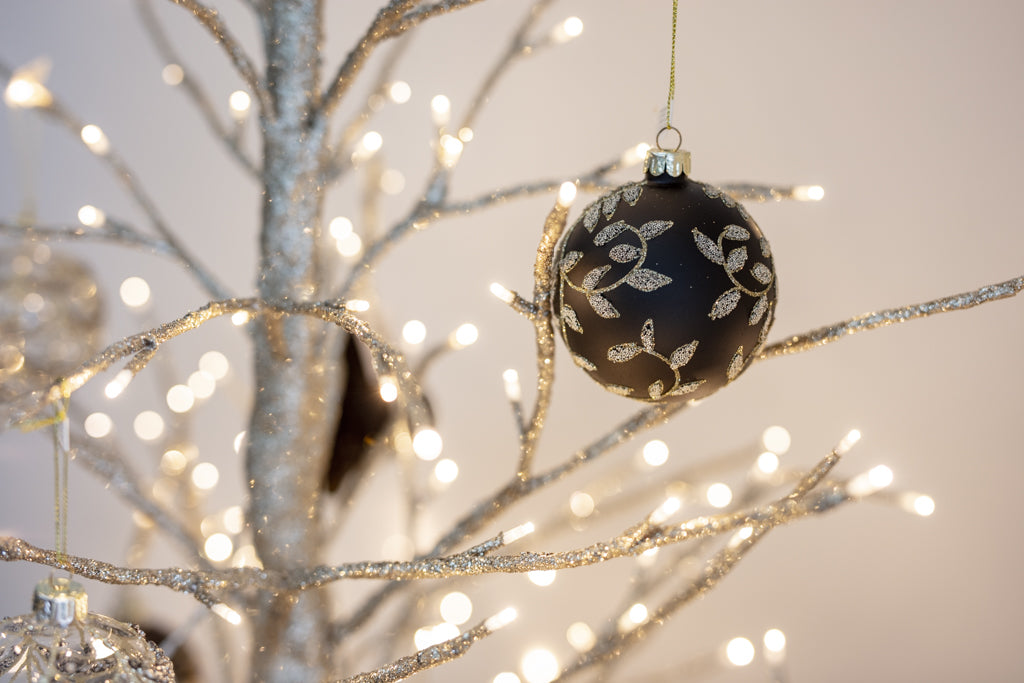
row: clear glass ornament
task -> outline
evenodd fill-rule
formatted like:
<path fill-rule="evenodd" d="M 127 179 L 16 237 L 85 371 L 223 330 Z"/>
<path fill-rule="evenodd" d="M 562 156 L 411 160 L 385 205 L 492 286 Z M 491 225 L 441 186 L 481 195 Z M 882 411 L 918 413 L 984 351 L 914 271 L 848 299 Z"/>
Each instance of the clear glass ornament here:
<path fill-rule="evenodd" d="M 16 247 L 0 249 L 0 399 L 22 395 L 45 386 L 55 378 L 72 369 L 95 353 L 101 345 L 102 305 L 94 275 L 81 261 L 52 251 L 47 245 L 26 242 Z"/>
<path fill-rule="evenodd" d="M 41 581 L 35 588 L 32 613 L 0 620 L 0 683 L 66 681 L 78 683 L 156 683 L 175 681 L 174 672 L 170 661 L 159 647 L 148 641 L 137 627 L 100 615 L 87 612 L 87 595 L 79 584 L 63 577 Z"/>

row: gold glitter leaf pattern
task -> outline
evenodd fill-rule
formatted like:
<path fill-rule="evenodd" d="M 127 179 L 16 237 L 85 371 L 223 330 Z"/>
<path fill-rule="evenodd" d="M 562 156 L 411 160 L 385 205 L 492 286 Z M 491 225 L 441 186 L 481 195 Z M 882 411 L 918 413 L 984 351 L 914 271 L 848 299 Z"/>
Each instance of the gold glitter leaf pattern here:
<path fill-rule="evenodd" d="M 607 353 L 608 360 L 617 363 L 621 363 L 626 362 L 640 354 L 642 350 L 640 346 L 632 342 L 628 342 L 610 347 Z"/>
<path fill-rule="evenodd" d="M 673 221 L 663 220 L 652 220 L 643 224 L 639 230 L 641 237 L 648 239 L 658 236 L 673 226 Z"/>
<path fill-rule="evenodd" d="M 608 319 L 618 318 L 620 315 L 617 309 L 605 298 L 598 294 L 592 294 L 588 297 L 588 301 L 593 309 L 600 317 Z"/>
<path fill-rule="evenodd" d="M 585 290 L 593 290 L 597 285 L 601 278 L 610 270 L 611 266 L 609 265 L 603 265 L 595 268 L 588 272 L 583 280 L 582 285 Z"/>
<path fill-rule="evenodd" d="M 579 333 L 583 333 L 583 329 L 573 308 L 568 304 L 563 303 L 560 313 L 560 316 L 566 326 Z"/>
<path fill-rule="evenodd" d="M 748 230 L 738 225 L 733 224 L 726 227 L 724 231 L 725 237 L 732 240 L 748 240 L 751 236 Z"/>
<path fill-rule="evenodd" d="M 761 283 L 766 285 L 772 282 L 772 273 L 770 269 L 762 263 L 758 262 L 751 269 L 751 274 Z"/>
<path fill-rule="evenodd" d="M 622 188 L 622 197 L 630 206 L 634 206 L 638 201 L 642 193 L 642 184 L 629 184 Z"/>
<path fill-rule="evenodd" d="M 652 292 L 672 282 L 672 278 L 647 268 L 636 268 L 626 277 L 626 283 L 640 291 L 647 292 Z"/>
<path fill-rule="evenodd" d="M 605 384 L 604 387 L 607 390 L 618 395 L 627 397 L 632 395 L 632 388 L 619 385 L 611 384 Z"/>
<path fill-rule="evenodd" d="M 629 263 L 639 258 L 641 251 L 633 245 L 625 244 L 618 244 L 609 251 L 610 258 L 619 263 Z"/>
<path fill-rule="evenodd" d="M 594 238 L 594 244 L 597 246 L 602 246 L 610 241 L 623 232 L 629 227 L 625 222 L 620 220 L 603 228 Z"/>
<path fill-rule="evenodd" d="M 706 258 L 712 262 L 719 265 L 723 265 L 725 261 L 722 251 L 717 244 L 701 232 L 696 227 L 692 230 L 697 247 Z"/>
<path fill-rule="evenodd" d="M 656 400 L 661 398 L 663 394 L 664 390 L 664 386 L 661 380 L 657 380 L 648 387 L 648 393 L 651 398 Z"/>
<path fill-rule="evenodd" d="M 597 366 L 586 358 L 578 354 L 573 353 L 572 358 L 575 364 L 581 368 L 588 371 L 597 371 Z"/>
<path fill-rule="evenodd" d="M 699 340 L 695 340 L 687 344 L 679 347 L 671 354 L 669 361 L 671 369 L 675 370 L 687 364 L 693 356 L 698 346 Z"/>
<path fill-rule="evenodd" d="M 569 272 L 581 259 L 584 254 L 580 251 L 571 251 L 564 256 L 560 262 L 559 266 L 562 272 L 565 273 Z"/>
<path fill-rule="evenodd" d="M 734 273 L 742 269 L 746 262 L 747 258 L 747 251 L 746 247 L 740 247 L 730 251 L 726 260 L 725 266 L 727 273 Z"/>
<path fill-rule="evenodd" d="M 618 193 L 613 193 L 606 197 L 602 203 L 601 209 L 606 218 L 610 219 L 617 207 L 619 201 L 619 197 Z"/>
<path fill-rule="evenodd" d="M 767 297 L 763 294 L 755 303 L 748 320 L 748 325 L 756 325 L 762 318 L 768 307 Z"/>
<path fill-rule="evenodd" d="M 600 216 L 600 203 L 596 202 L 585 211 L 583 221 L 584 225 L 588 232 L 592 232 L 598 221 Z"/>
<path fill-rule="evenodd" d="M 654 323 L 653 319 L 647 319 L 642 326 L 641 335 L 641 341 L 646 352 L 654 353 L 655 340 L 654 335 Z"/>
<path fill-rule="evenodd" d="M 691 393 L 701 386 L 706 381 L 703 379 L 686 383 L 672 390 L 668 395 L 671 396 L 682 396 Z"/>
<path fill-rule="evenodd" d="M 742 371 L 744 366 L 743 361 L 743 347 L 740 345 L 729 364 L 727 371 L 727 376 L 729 381 L 734 380 Z"/>
<path fill-rule="evenodd" d="M 722 318 L 730 314 L 736 307 L 740 300 L 742 295 L 739 289 L 734 287 L 728 290 L 718 297 L 714 303 L 711 311 L 708 316 L 714 320 Z"/>

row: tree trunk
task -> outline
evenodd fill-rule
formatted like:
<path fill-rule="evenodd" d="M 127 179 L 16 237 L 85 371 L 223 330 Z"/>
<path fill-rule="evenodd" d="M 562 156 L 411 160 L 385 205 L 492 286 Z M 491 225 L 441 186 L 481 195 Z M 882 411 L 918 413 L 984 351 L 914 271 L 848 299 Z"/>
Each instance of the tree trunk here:
<path fill-rule="evenodd" d="M 256 549 L 265 569 L 286 570 L 319 563 L 318 511 L 321 476 L 324 470 L 331 410 L 323 402 L 330 395 L 324 357 L 326 330 L 322 324 L 299 315 L 288 319 L 263 317 L 254 326 L 255 393 L 246 462 L 250 488 L 249 517 Z M 314 110 L 319 99 L 321 0 L 281 0 L 267 3 L 262 23 L 267 59 L 266 86 L 271 94 L 272 110 L 262 113 L 264 195 L 258 292 L 264 300 L 313 300 L 322 295 L 317 253 L 322 203 L 319 182 L 318 159 L 324 133 Z M 300 593 L 261 595 L 254 621 L 252 679 L 272 683 L 323 681 L 328 675 L 330 655 L 322 649 L 328 616 L 323 598 L 313 590 Z"/>

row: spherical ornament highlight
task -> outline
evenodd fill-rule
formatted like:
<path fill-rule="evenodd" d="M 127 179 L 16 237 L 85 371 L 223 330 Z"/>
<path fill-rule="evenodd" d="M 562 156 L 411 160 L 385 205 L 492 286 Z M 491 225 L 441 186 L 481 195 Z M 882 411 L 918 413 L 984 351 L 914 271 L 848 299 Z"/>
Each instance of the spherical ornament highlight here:
<path fill-rule="evenodd" d="M 644 401 L 686 400 L 704 398 L 738 377 L 762 348 L 773 320 L 777 293 L 775 272 L 769 244 L 745 208 L 718 188 L 688 178 L 683 168 L 689 164 L 686 153 L 655 150 L 648 154 L 645 180 L 620 187 L 589 205 L 559 243 L 554 264 L 558 284 L 553 307 L 563 337 L 576 363 L 611 392 Z"/>
<path fill-rule="evenodd" d="M 135 627 L 101 615 L 89 613 L 87 609 L 87 596 L 79 584 L 64 578 L 42 580 L 36 587 L 32 613 L 0 621 L 0 681 L 26 681 L 30 682 L 69 681 L 85 683 L 127 682 L 152 683 L 169 683 L 175 680 L 172 664 L 160 648 L 146 639 L 144 634 Z"/>

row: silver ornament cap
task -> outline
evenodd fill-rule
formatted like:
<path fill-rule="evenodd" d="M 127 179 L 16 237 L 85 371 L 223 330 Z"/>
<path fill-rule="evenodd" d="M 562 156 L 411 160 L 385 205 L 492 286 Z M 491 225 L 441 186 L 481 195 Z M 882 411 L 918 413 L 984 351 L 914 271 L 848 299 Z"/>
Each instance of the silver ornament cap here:
<path fill-rule="evenodd" d="M 62 628 L 66 628 L 74 621 L 83 621 L 88 613 L 88 600 L 87 595 L 81 585 L 66 578 L 51 578 L 38 583 L 35 588 L 32 611 L 40 621 L 54 624 Z"/>
<path fill-rule="evenodd" d="M 683 175 L 689 175 L 691 170 L 691 157 L 689 152 L 685 150 L 666 150 L 659 148 L 651 148 L 646 154 L 643 168 L 644 174 L 655 177 L 667 176 L 673 178 L 678 178 Z"/>

